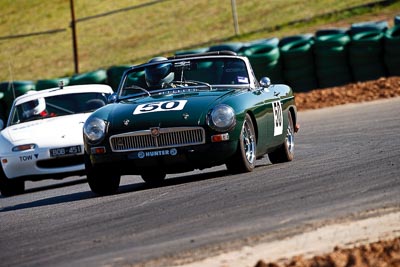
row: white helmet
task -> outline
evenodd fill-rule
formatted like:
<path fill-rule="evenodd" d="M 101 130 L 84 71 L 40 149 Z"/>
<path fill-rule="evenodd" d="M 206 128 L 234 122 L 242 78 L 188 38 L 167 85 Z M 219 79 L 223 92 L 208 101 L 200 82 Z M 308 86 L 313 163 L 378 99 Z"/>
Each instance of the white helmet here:
<path fill-rule="evenodd" d="M 46 107 L 46 103 L 44 98 L 40 98 L 38 99 L 32 100 L 21 104 L 23 112 L 23 116 L 24 118 L 28 118 L 34 116 L 34 115 L 38 115 L 44 111 L 45 111 Z"/>

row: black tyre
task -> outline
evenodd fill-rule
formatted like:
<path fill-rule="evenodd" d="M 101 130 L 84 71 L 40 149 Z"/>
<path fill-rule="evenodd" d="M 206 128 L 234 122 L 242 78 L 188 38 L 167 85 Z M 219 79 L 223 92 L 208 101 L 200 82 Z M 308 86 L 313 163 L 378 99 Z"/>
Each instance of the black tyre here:
<path fill-rule="evenodd" d="M 347 28 L 329 28 L 325 29 L 317 30 L 315 33 L 315 37 L 318 37 L 326 35 L 344 34 L 346 34 L 347 33 L 349 29 Z"/>
<path fill-rule="evenodd" d="M 280 146 L 274 151 L 268 154 L 269 159 L 273 164 L 285 162 L 292 161 L 294 157 L 294 123 L 292 119 L 291 113 L 292 112 L 288 111 L 288 124 L 287 131 L 284 143 Z"/>
<path fill-rule="evenodd" d="M 46 89 L 59 87 L 59 83 L 63 81 L 63 85 L 66 86 L 69 84 L 69 78 L 67 77 L 65 78 L 47 79 L 37 80 L 35 86 L 36 87 L 36 91 L 38 91 Z"/>
<path fill-rule="evenodd" d="M 106 84 L 107 78 L 107 74 L 106 70 L 102 69 L 98 69 L 100 70 L 97 70 L 85 73 L 78 74 L 71 77 L 70 80 L 69 85 L 75 85 L 94 84 Z"/>
<path fill-rule="evenodd" d="M 396 15 L 398 16 L 395 16 L 394 21 L 394 25 L 400 25 L 400 15 Z"/>
<path fill-rule="evenodd" d="M 142 179 L 146 182 L 145 183 L 149 185 L 150 186 L 158 186 L 162 184 L 165 179 L 166 175 L 164 172 L 156 171 L 149 171 L 141 174 Z"/>
<path fill-rule="evenodd" d="M 89 156 L 85 154 L 85 166 L 87 179 L 89 186 L 93 193 L 100 195 L 107 195 L 116 193 L 119 187 L 120 181 L 121 176 L 119 172 L 113 168 L 110 168 L 110 166 L 94 166 L 91 164 Z"/>
<path fill-rule="evenodd" d="M 213 51 L 229 51 L 238 52 L 242 48 L 244 44 L 241 42 L 228 42 L 230 43 L 219 44 L 209 47 L 208 51 L 210 52 Z"/>
<path fill-rule="evenodd" d="M 249 172 L 253 171 L 255 167 L 256 155 L 256 136 L 252 120 L 250 115 L 246 114 L 241 131 L 238 147 L 236 154 L 226 164 L 228 171 L 235 173 L 240 173 Z"/>
<path fill-rule="evenodd" d="M 356 23 L 352 24 L 349 30 L 350 34 L 352 35 L 360 33 L 367 31 L 374 31 L 385 32 L 388 28 L 388 22 L 384 20 L 380 20 L 382 21 L 369 21 Z"/>
<path fill-rule="evenodd" d="M 0 190 L 2 195 L 5 196 L 11 196 L 24 193 L 25 188 L 25 184 L 23 180 L 8 179 L 4 173 L 4 172 L 0 166 Z"/>
<path fill-rule="evenodd" d="M 116 91 L 120 82 L 123 73 L 131 67 L 130 65 L 122 65 L 118 66 L 113 66 L 107 69 L 106 71 L 107 77 L 107 81 L 108 85 L 110 85 L 114 91 Z"/>

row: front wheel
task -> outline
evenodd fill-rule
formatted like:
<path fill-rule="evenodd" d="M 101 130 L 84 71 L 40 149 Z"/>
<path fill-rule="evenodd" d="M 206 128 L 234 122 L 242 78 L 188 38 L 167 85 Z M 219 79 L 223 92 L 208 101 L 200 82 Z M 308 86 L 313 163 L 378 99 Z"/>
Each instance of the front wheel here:
<path fill-rule="evenodd" d="M 273 164 L 286 162 L 291 161 L 293 160 L 294 156 L 294 134 L 295 130 L 294 125 L 290 111 L 288 111 L 288 125 L 285 139 L 284 143 L 280 146 L 274 151 L 268 154 L 269 159 Z"/>
<path fill-rule="evenodd" d="M 255 167 L 256 155 L 256 137 L 254 128 L 252 120 L 249 114 L 246 114 L 241 131 L 239 139 L 238 149 L 236 153 L 226 164 L 228 171 L 234 173 L 238 173 L 249 172 L 253 171 Z"/>
<path fill-rule="evenodd" d="M 87 179 L 89 186 L 93 193 L 100 195 L 108 195 L 116 193 L 119 187 L 121 175 L 118 171 L 113 169 L 108 166 L 94 166 L 91 164 L 89 156 L 85 154 L 85 166 Z"/>
<path fill-rule="evenodd" d="M 9 179 L 6 176 L 1 166 L 0 167 L 0 190 L 2 195 L 5 196 L 14 196 L 12 195 L 22 194 L 25 190 L 25 184 L 23 180 Z"/>
<path fill-rule="evenodd" d="M 143 172 L 141 175 L 142 178 L 145 182 L 147 184 L 150 186 L 158 186 L 162 184 L 166 176 L 166 173 L 159 171 L 146 171 L 148 172 Z"/>

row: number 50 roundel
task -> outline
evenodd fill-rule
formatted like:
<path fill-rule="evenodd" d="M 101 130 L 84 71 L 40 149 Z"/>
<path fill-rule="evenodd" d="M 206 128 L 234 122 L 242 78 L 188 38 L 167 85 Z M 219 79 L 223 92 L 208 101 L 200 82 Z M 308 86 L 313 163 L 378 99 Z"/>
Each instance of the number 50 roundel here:
<path fill-rule="evenodd" d="M 188 100 L 175 100 L 173 101 L 169 101 L 155 102 L 144 104 L 138 105 L 135 109 L 133 113 L 134 115 L 153 112 L 171 111 L 182 110 L 186 104 Z"/>

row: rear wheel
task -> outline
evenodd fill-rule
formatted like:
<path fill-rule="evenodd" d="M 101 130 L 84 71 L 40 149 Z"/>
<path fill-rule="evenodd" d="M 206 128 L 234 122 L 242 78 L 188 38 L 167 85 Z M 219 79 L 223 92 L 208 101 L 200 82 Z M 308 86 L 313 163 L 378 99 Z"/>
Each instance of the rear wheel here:
<path fill-rule="evenodd" d="M 165 179 L 166 175 L 164 172 L 158 171 L 148 171 L 141 174 L 142 179 L 147 183 L 145 184 L 147 184 L 151 186 L 157 186 L 161 184 Z"/>
<path fill-rule="evenodd" d="M 256 155 L 256 137 L 254 128 L 252 120 L 250 115 L 246 114 L 245 120 L 244 120 L 239 140 L 238 149 L 236 153 L 229 162 L 226 163 L 227 168 L 230 172 L 234 173 L 238 173 L 249 172 L 253 171 L 255 167 Z"/>
<path fill-rule="evenodd" d="M 0 165 L 0 190 L 2 195 L 5 196 L 11 196 L 23 193 L 25 189 L 25 184 L 23 180 L 9 179 L 5 175 L 3 170 Z"/>
<path fill-rule="evenodd" d="M 85 165 L 87 180 L 90 187 L 93 193 L 100 195 L 107 195 L 115 193 L 118 190 L 121 176 L 117 169 L 115 170 L 109 166 L 94 166 L 91 164 L 89 156 L 85 153 Z"/>
<path fill-rule="evenodd" d="M 284 143 L 278 148 L 274 151 L 268 154 L 269 159 L 273 164 L 286 162 L 291 161 L 293 160 L 294 156 L 294 123 L 292 119 L 291 113 L 292 112 L 288 111 L 288 124 L 287 131 Z"/>

